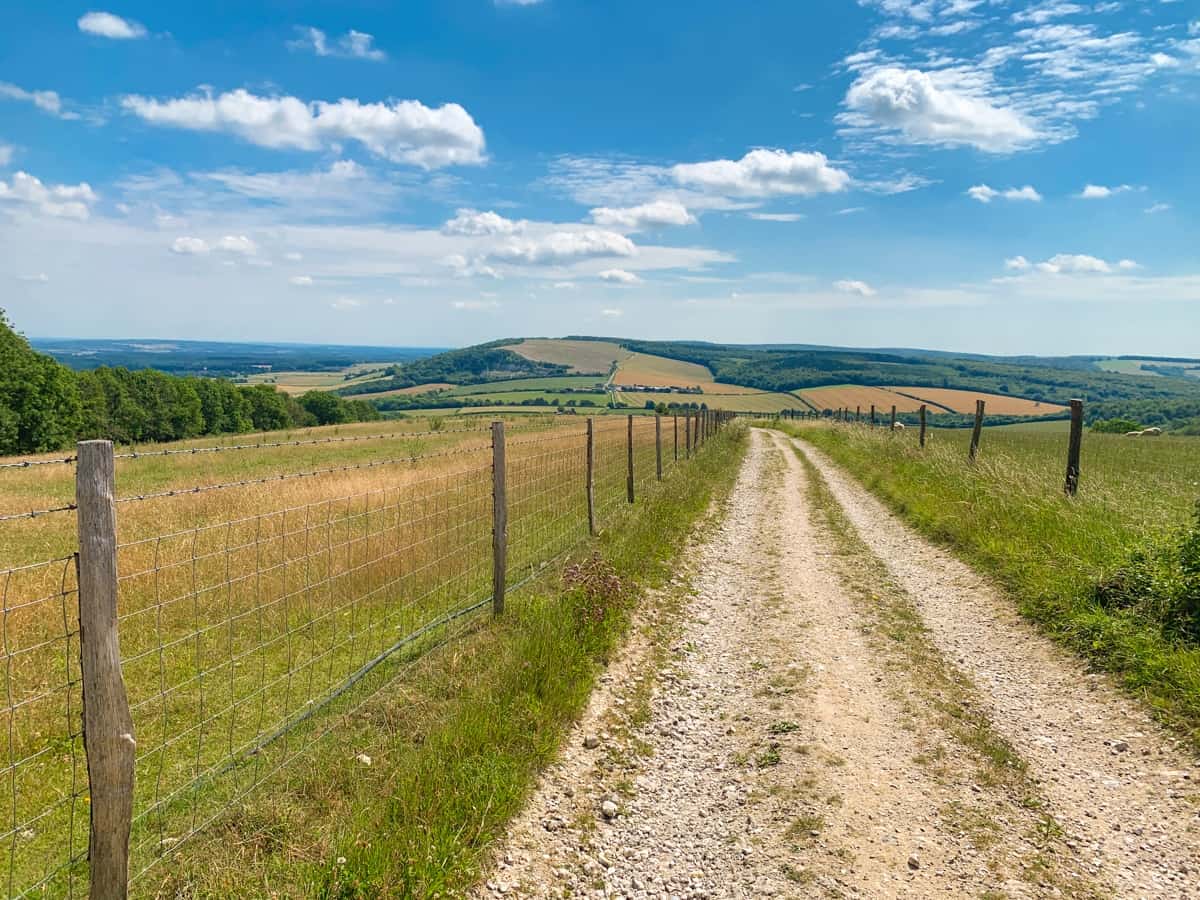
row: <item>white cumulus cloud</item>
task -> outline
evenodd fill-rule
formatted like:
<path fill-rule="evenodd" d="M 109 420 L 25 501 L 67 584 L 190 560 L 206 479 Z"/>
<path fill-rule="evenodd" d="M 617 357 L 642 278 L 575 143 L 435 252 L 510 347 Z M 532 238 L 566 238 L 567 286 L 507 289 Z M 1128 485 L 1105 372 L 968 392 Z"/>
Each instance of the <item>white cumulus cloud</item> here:
<path fill-rule="evenodd" d="M 99 198 L 86 182 L 75 185 L 47 185 L 37 178 L 23 171 L 17 171 L 8 181 L 0 180 L 0 203 L 11 203 L 38 214 L 55 217 L 84 220 L 89 217 L 91 207 Z"/>
<path fill-rule="evenodd" d="M 257 251 L 257 246 L 250 238 L 244 235 L 226 235 L 219 239 L 215 245 L 217 249 L 241 255 L 254 255 Z"/>
<path fill-rule="evenodd" d="M 135 21 L 127 19 L 109 12 L 99 11 L 89 11 L 77 20 L 77 25 L 80 31 L 105 38 L 121 40 L 137 39 L 147 36 L 147 29 L 141 24 Z"/>
<path fill-rule="evenodd" d="M 761 197 L 792 195 L 807 196 L 825 193 L 835 193 L 847 189 L 851 180 L 849 174 L 831 165 L 825 155 L 819 152 L 789 152 L 778 149 L 756 149 L 747 153 L 739 160 L 724 159 L 672 166 L 670 172 L 676 182 L 687 187 L 728 196 Z"/>
<path fill-rule="evenodd" d="M 988 97 L 968 83 L 957 83 L 953 73 L 931 72 L 888 66 L 865 72 L 849 89 L 844 102 L 851 115 L 839 117 L 843 123 L 861 127 L 872 125 L 894 134 L 908 143 L 942 145 L 969 145 L 986 152 L 1005 153 L 1033 144 L 1039 136 L 1035 127 L 1023 114 Z"/>
<path fill-rule="evenodd" d="M 175 239 L 170 246 L 170 250 L 174 253 L 182 255 L 202 255 L 210 252 L 210 248 L 207 242 L 199 238 L 188 236 L 180 236 Z"/>
<path fill-rule="evenodd" d="M 467 208 L 461 208 L 456 211 L 456 216 L 443 224 L 442 231 L 447 234 L 467 236 L 512 235 L 524 232 L 527 225 L 525 221 L 510 220 L 493 211 L 482 212 Z"/>
<path fill-rule="evenodd" d="M 833 283 L 834 288 L 840 292 L 854 294 L 864 297 L 871 297 L 877 294 L 876 290 L 864 281 L 858 280 L 840 280 Z"/>
<path fill-rule="evenodd" d="M 1021 255 L 1006 259 L 1004 264 L 1006 269 L 1014 271 L 1026 271 L 1031 268 L 1031 264 L 1027 258 Z"/>
<path fill-rule="evenodd" d="M 330 148 L 342 141 L 357 141 L 373 154 L 393 161 L 429 168 L 484 162 L 485 141 L 483 131 L 460 104 L 448 103 L 434 109 L 412 99 L 390 103 L 362 103 L 355 99 L 307 102 L 292 96 L 258 96 L 240 88 L 215 96 L 207 92 L 166 100 L 134 95 L 125 96 L 120 103 L 125 110 L 153 125 L 199 131 L 228 133 L 265 148 L 315 150 Z"/>
<path fill-rule="evenodd" d="M 606 308 L 601 310 L 601 315 L 612 318 L 620 318 L 623 314 L 623 310 L 619 308 Z"/>
<path fill-rule="evenodd" d="M 650 228 L 669 226 L 681 226 L 695 224 L 697 220 L 682 203 L 674 200 L 661 199 L 630 207 L 600 207 L 590 210 L 590 217 L 595 224 L 607 227 L 625 229 L 635 231 Z"/>
<path fill-rule="evenodd" d="M 298 27 L 301 37 L 288 43 L 289 49 L 311 51 L 318 56 L 329 56 L 362 59 L 373 61 L 382 61 L 386 59 L 386 53 L 374 46 L 374 35 L 351 29 L 331 42 L 327 34 L 320 29 L 312 27 Z"/>
<path fill-rule="evenodd" d="M 970 187 L 966 192 L 967 196 L 980 202 L 986 204 L 997 198 L 1001 198 L 1009 200 L 1033 202 L 1040 202 L 1043 198 L 1037 190 L 1029 185 L 1018 188 L 1010 188 L 1003 190 L 994 189 L 985 183 Z"/>
<path fill-rule="evenodd" d="M 1128 192 L 1133 190 L 1132 186 L 1125 184 L 1112 187 L 1091 184 L 1087 184 L 1080 193 L 1078 197 L 1082 199 L 1105 199 L 1117 194 Z"/>
<path fill-rule="evenodd" d="M 303 275 L 298 275 L 288 279 L 290 285 L 302 287 L 312 286 L 314 282 L 311 276 Z"/>

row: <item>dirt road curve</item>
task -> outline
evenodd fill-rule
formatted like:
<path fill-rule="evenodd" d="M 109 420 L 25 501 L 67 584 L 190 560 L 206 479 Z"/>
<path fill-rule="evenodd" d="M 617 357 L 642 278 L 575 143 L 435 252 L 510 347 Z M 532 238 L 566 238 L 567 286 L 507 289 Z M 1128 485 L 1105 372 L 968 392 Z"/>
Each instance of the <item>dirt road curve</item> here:
<path fill-rule="evenodd" d="M 919 539 L 820 455 L 776 433 L 755 430 L 749 455 L 728 503 L 698 540 L 677 591 L 683 600 L 677 612 L 653 612 L 609 672 L 558 762 L 547 772 L 478 894 L 538 897 L 1200 897 L 1200 762 L 1132 703 L 1035 633 L 971 570 Z"/>

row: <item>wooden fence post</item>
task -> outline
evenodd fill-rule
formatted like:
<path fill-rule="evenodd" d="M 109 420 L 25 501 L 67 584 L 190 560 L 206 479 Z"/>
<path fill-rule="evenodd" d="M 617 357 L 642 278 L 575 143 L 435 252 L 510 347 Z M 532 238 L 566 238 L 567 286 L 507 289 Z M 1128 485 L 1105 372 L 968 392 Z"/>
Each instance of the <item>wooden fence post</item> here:
<path fill-rule="evenodd" d="M 594 417 L 588 417 L 587 422 L 586 485 L 587 510 L 588 516 L 589 534 L 594 536 L 596 532 L 594 485 L 595 454 L 594 449 Z"/>
<path fill-rule="evenodd" d="M 970 446 L 969 453 L 969 459 L 973 462 L 976 458 L 978 453 L 985 408 L 985 401 L 977 399 L 975 416 Z"/>
<path fill-rule="evenodd" d="M 1067 465 L 1064 489 L 1067 496 L 1072 497 L 1077 493 L 1080 474 L 1080 461 L 1083 426 L 1083 399 L 1070 399 L 1071 417 L 1070 434 Z"/>
<path fill-rule="evenodd" d="M 895 428 L 897 417 L 897 409 L 895 405 L 891 406 L 890 426 L 893 433 L 895 432 Z"/>
<path fill-rule="evenodd" d="M 873 427 L 877 424 L 876 415 L 876 408 L 873 403 L 870 408 L 870 423 Z"/>
<path fill-rule="evenodd" d="M 679 441 L 678 414 L 673 415 L 673 447 L 674 461 L 678 462 L 679 456 Z"/>
<path fill-rule="evenodd" d="M 692 454 L 692 429 L 691 427 L 692 417 L 690 413 L 685 413 L 685 458 L 690 458 Z"/>
<path fill-rule="evenodd" d="M 118 586 L 114 455 L 111 441 L 84 441 L 77 445 L 76 496 L 79 553 L 77 557 L 84 742 L 90 795 L 90 826 L 88 858 L 91 900 L 116 900 L 127 896 L 136 743 L 120 661 L 117 609 Z"/>
<path fill-rule="evenodd" d="M 661 481 L 663 476 L 662 449 L 661 426 L 661 417 L 656 414 L 655 419 L 656 468 L 656 472 L 657 480 Z"/>
<path fill-rule="evenodd" d="M 634 464 L 633 437 L 634 423 L 634 417 L 631 413 L 627 418 L 627 499 L 630 504 L 635 503 Z"/>
<path fill-rule="evenodd" d="M 504 611 L 506 587 L 507 557 L 507 518 L 505 438 L 503 421 L 493 421 L 492 427 L 493 473 L 493 612 L 498 615 Z"/>
<path fill-rule="evenodd" d="M 926 422 L 927 408 L 925 404 L 921 404 L 919 411 L 919 421 L 920 425 L 919 434 L 919 447 L 924 448 L 926 444 Z"/>

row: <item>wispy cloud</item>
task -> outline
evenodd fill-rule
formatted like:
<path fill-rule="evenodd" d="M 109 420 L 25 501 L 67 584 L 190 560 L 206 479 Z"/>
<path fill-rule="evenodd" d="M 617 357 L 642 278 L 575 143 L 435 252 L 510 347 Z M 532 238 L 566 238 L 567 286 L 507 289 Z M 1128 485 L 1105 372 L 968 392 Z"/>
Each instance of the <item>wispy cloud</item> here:
<path fill-rule="evenodd" d="M 1017 201 L 1041 202 L 1042 196 L 1035 188 L 1029 185 L 1018 188 L 1011 188 L 1000 190 L 995 189 L 986 184 L 981 184 L 970 187 L 965 194 L 981 203 L 987 204 L 998 198 Z"/>
<path fill-rule="evenodd" d="M 300 37 L 288 42 L 288 47 L 294 50 L 311 52 L 320 57 L 336 57 L 358 59 L 378 62 L 387 59 L 386 53 L 374 46 L 374 35 L 351 29 L 339 37 L 331 39 L 323 30 L 312 27 L 297 26 Z"/>

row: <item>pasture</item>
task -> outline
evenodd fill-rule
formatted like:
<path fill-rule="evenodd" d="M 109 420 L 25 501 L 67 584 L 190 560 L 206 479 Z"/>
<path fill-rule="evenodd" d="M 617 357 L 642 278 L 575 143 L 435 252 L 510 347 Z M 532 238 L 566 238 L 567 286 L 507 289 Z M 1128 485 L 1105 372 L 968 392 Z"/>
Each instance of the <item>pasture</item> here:
<path fill-rule="evenodd" d="M 271 384 L 281 391 L 295 395 L 304 393 L 310 390 L 332 390 L 343 387 L 365 383 L 379 377 L 380 370 L 385 369 L 392 364 L 384 363 L 361 363 L 333 372 L 289 371 L 265 372 L 249 375 L 244 382 L 248 384 Z"/>
<path fill-rule="evenodd" d="M 968 431 L 932 428 L 927 449 L 919 450 L 912 430 L 897 436 L 884 429 L 814 423 L 789 428 L 828 454 L 924 533 L 947 544 L 1002 583 L 1025 614 L 1095 665 L 1116 672 L 1132 691 L 1145 695 L 1164 718 L 1176 722 L 1200 741 L 1200 647 L 1164 630 L 1163 615 L 1141 607 L 1106 605 L 1096 591 L 1141 555 L 1178 545 L 1200 498 L 1200 440 L 1183 437 L 1135 438 L 1086 432 L 1083 439 L 1079 493 L 1071 500 L 1062 494 L 1068 436 L 1057 422 L 986 429 L 977 463 L 967 462 Z"/>
<path fill-rule="evenodd" d="M 507 345 L 503 348 L 535 361 L 569 366 L 572 373 L 607 376 L 615 363 L 626 359 L 632 354 L 614 343 L 602 341 L 586 341 L 555 339 L 526 339 L 518 343 Z"/>
<path fill-rule="evenodd" d="M 730 394 L 639 391 L 619 390 L 616 395 L 619 401 L 634 407 L 640 407 L 650 400 L 656 403 L 705 403 L 709 408 L 740 412 L 772 413 L 791 408 L 799 408 L 801 404 L 790 394 L 763 392 Z"/>
<path fill-rule="evenodd" d="M 714 381 L 712 373 L 707 367 L 689 362 L 636 352 L 621 361 L 612 384 L 617 387 L 628 386 L 699 388 L 706 393 L 719 394 L 762 393 L 757 389 L 735 385 L 725 384 Z"/>
<path fill-rule="evenodd" d="M 288 737 L 348 677 L 405 635 L 414 635 L 411 654 L 426 646 L 425 623 L 456 619 L 488 596 L 491 571 L 491 435 L 488 421 L 473 417 L 354 425 L 143 448 L 146 454 L 117 460 L 119 615 L 125 673 L 138 738 L 133 873 L 156 866 L 161 856 L 304 749 L 305 739 Z M 3 838 L 20 842 L 10 861 L 18 886 L 47 878 L 56 891 L 77 876 L 77 850 L 86 844 L 86 797 L 80 794 L 82 755 L 76 721 L 78 682 L 73 552 L 77 544 L 74 513 L 67 511 L 0 523 L 0 576 L 5 634 L 12 831 Z M 509 577 L 516 583 L 586 536 L 583 418 L 525 415 L 509 421 Z M 72 500 L 73 465 L 55 464 L 0 470 L 0 515 L 64 506 Z M 597 508 L 603 518 L 624 506 L 625 420 L 611 417 L 597 421 Z M 654 422 L 640 419 L 635 429 L 636 481 L 646 491 L 654 480 Z M 221 445 L 221 452 L 191 452 Z"/>

